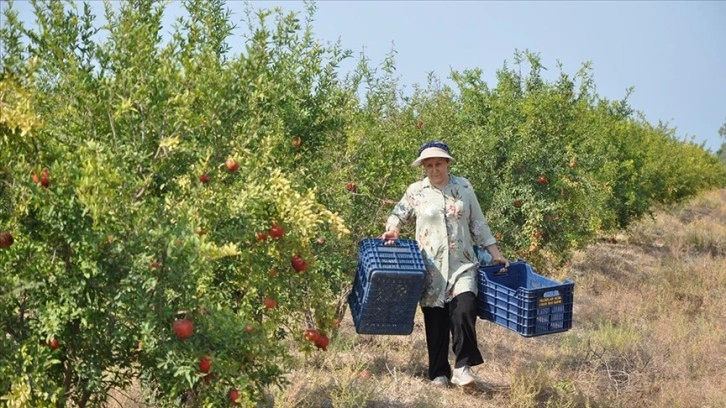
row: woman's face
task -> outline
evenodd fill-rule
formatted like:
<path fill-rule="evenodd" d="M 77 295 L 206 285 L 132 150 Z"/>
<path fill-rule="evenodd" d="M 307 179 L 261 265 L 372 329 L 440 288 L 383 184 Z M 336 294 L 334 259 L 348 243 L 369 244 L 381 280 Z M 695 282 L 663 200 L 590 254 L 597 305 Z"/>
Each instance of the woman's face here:
<path fill-rule="evenodd" d="M 423 161 L 423 166 L 426 173 L 429 179 L 432 184 L 438 187 L 442 187 L 448 183 L 449 164 L 448 159 L 442 158 L 431 158 Z"/>

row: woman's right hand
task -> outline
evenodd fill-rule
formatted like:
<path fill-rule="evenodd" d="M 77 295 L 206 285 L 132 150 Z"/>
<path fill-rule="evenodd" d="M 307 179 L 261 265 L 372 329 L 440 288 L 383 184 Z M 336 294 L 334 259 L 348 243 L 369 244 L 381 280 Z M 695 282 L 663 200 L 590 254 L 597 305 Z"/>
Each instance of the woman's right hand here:
<path fill-rule="evenodd" d="M 391 245 L 395 244 L 395 240 L 399 238 L 399 232 L 395 230 L 388 230 L 382 234 L 381 238 L 384 242 L 384 245 Z"/>

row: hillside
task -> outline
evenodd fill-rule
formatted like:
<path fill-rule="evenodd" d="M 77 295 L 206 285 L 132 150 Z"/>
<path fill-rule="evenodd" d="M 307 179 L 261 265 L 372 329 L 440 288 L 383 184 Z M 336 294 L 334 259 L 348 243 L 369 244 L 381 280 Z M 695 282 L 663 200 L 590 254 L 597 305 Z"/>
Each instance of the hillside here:
<path fill-rule="evenodd" d="M 272 390 L 267 405 L 278 407 L 441 407 L 543 407 L 547 406 L 598 407 L 724 407 L 726 399 L 721 390 L 726 389 L 726 339 L 723 314 L 726 300 L 726 189 L 704 194 L 686 203 L 657 211 L 654 217 L 640 221 L 618 236 L 609 238 L 578 253 L 564 270 L 539 272 L 559 280 L 567 278 L 576 281 L 573 329 L 565 333 L 527 338 L 485 321 L 478 321 L 480 347 L 487 362 L 473 370 L 483 382 L 475 392 L 465 392 L 455 388 L 440 390 L 430 387 L 425 376 L 425 343 L 420 312 L 413 334 L 409 336 L 370 336 L 356 335 L 349 312 L 327 352 L 316 352 L 306 361 L 302 358 L 289 377 L 290 385 L 283 391 Z"/>

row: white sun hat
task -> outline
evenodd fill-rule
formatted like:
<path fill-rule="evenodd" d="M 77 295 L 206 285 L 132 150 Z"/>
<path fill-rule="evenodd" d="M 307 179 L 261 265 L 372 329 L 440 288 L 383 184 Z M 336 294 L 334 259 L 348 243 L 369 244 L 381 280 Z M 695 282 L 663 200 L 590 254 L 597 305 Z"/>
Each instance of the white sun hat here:
<path fill-rule="evenodd" d="M 412 162 L 411 166 L 416 167 L 421 166 L 424 160 L 431 158 L 444 158 L 454 162 L 454 158 L 450 154 L 448 146 L 444 143 L 439 141 L 432 141 L 424 144 L 419 150 L 419 155 L 417 159 Z"/>

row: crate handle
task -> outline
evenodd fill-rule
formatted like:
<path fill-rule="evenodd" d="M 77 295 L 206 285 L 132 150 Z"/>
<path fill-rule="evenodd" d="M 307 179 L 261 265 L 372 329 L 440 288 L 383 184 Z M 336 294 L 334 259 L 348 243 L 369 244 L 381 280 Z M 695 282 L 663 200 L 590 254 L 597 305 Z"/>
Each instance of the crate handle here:
<path fill-rule="evenodd" d="M 497 270 L 493 272 L 493 276 L 499 277 L 508 275 L 509 271 L 509 268 L 508 268 L 502 272 L 503 269 L 506 269 L 502 266 Z M 490 264 L 486 265 L 481 265 L 480 268 L 486 268 L 489 270 L 493 269 L 492 268 L 504 264 Z M 512 264 L 510 261 L 510 268 Z"/>
<path fill-rule="evenodd" d="M 378 246 L 399 246 L 399 239 L 387 239 L 379 238 L 376 242 L 380 241 L 378 244 Z M 386 241 L 393 241 L 393 244 L 391 245 L 386 245 Z"/>
<path fill-rule="evenodd" d="M 565 280 L 562 284 L 558 286 L 558 287 L 543 293 L 541 298 L 550 298 L 554 297 L 563 296 L 564 293 L 568 292 L 564 289 L 568 289 L 563 286 L 570 286 L 568 285 L 574 284 L 574 282 L 570 280 Z"/>
<path fill-rule="evenodd" d="M 543 293 L 542 296 L 544 298 L 550 298 L 554 297 L 561 296 L 561 291 L 558 289 L 554 289 Z"/>
<path fill-rule="evenodd" d="M 503 267 L 498 270 L 499 271 L 494 272 L 494 276 L 504 276 L 508 275 L 509 271 L 507 268 Z"/>
<path fill-rule="evenodd" d="M 386 248 L 391 250 L 391 252 L 395 252 L 402 251 L 400 252 L 407 251 L 407 250 L 402 244 L 398 242 L 400 240 L 396 239 L 381 239 L 375 241 L 377 245 L 377 247 L 382 248 Z M 393 241 L 393 244 L 388 245 L 387 246 L 386 241 Z"/>

